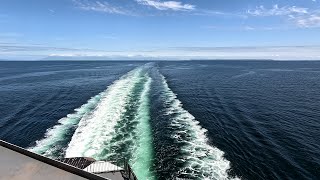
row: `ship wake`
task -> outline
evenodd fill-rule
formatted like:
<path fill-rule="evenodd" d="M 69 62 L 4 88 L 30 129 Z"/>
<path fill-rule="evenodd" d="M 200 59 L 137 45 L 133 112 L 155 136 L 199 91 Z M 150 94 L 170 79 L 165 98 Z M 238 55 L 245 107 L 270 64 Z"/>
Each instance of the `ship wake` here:
<path fill-rule="evenodd" d="M 154 80 L 151 75 L 157 74 L 160 77 L 162 86 L 161 94 L 164 99 L 164 116 L 166 121 L 170 122 L 171 137 L 179 148 L 179 155 L 175 161 L 182 162 L 183 166 L 179 167 L 179 170 L 171 177 L 177 177 L 195 179 L 228 179 L 228 174 L 227 172 L 230 167 L 230 162 L 223 158 L 224 152 L 210 145 L 206 136 L 206 129 L 202 128 L 197 120 L 188 111 L 183 108 L 182 104 L 170 88 L 164 76 L 160 74 L 152 64 L 147 64 L 129 72 L 114 82 L 103 92 L 93 97 L 86 103 L 72 113 L 59 120 L 57 125 L 47 130 L 44 138 L 36 142 L 34 147 L 29 148 L 29 150 L 45 156 L 53 158 L 70 157 L 91 157 L 97 160 L 106 160 L 114 162 L 123 162 L 123 158 L 128 160 L 139 179 L 156 179 L 156 172 L 152 168 L 154 165 L 154 152 L 151 114 L 150 102 L 152 85 Z"/>

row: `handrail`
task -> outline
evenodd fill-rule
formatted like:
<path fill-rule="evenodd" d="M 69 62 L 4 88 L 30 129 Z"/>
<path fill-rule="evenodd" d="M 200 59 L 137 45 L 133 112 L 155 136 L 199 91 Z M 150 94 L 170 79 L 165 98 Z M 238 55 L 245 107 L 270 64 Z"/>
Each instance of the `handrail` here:
<path fill-rule="evenodd" d="M 107 178 L 102 177 L 85 171 L 75 167 L 69 165 L 40 155 L 29 151 L 15 145 L 9 143 L 2 140 L 0 140 L 0 146 L 4 147 L 11 150 L 29 157 L 42 162 L 50 165 L 63 170 L 69 172 L 73 174 L 78 175 L 84 178 L 92 180 L 106 180 Z"/>
<path fill-rule="evenodd" d="M 124 161 L 124 170 L 127 176 L 128 180 L 138 180 L 132 169 L 129 164 L 125 159 Z"/>

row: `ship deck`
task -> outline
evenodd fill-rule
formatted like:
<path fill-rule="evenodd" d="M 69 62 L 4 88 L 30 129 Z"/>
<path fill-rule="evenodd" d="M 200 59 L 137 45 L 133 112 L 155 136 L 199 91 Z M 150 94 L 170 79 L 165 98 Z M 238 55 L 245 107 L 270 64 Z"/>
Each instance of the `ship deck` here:
<path fill-rule="evenodd" d="M 74 166 L 36 154 L 6 142 L 0 140 L 0 179 L 13 180 L 44 180 L 42 179 L 51 180 L 82 180 L 86 179 L 99 180 L 123 180 L 125 179 L 122 175 L 121 171 L 122 169 L 110 163 L 97 161 L 91 164 L 87 167 L 87 171 Z"/>

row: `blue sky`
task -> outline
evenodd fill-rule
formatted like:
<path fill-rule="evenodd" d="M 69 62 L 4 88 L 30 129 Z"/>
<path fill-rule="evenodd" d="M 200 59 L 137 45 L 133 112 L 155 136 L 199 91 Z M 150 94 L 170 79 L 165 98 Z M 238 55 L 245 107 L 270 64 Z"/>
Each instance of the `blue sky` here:
<path fill-rule="evenodd" d="M 41 59 L 47 57 L 83 57 L 92 58 L 96 57 L 132 59 L 138 58 L 153 59 L 258 59 L 320 59 L 320 0 L 175 0 L 171 1 L 161 0 L 14 0 L 1 0 L 0 5 L 0 59 Z"/>

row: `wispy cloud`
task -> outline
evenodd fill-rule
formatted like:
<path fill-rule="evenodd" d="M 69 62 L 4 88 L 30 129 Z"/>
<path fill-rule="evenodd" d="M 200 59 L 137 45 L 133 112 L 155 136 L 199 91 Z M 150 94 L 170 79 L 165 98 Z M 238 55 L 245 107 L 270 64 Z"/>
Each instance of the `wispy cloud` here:
<path fill-rule="evenodd" d="M 273 7 L 268 9 L 263 6 L 259 6 L 254 9 L 247 10 L 247 14 L 253 16 L 258 16 L 262 17 L 271 16 L 280 16 L 284 17 L 295 24 L 297 26 L 303 28 L 320 27 L 320 10 L 318 9 L 311 9 L 303 7 L 291 6 L 287 6 L 279 7 L 278 5 L 274 5 Z"/>
<path fill-rule="evenodd" d="M 269 8 L 262 6 L 258 6 L 252 9 L 247 10 L 246 13 L 234 13 L 196 8 L 196 6 L 192 4 L 184 3 L 180 1 L 147 0 L 133 0 L 132 2 L 136 3 L 140 5 L 147 6 L 157 10 L 164 11 L 171 11 L 175 12 L 179 11 L 188 13 L 188 15 L 209 16 L 219 16 L 228 17 L 247 18 L 251 16 L 258 17 L 263 17 L 278 16 L 283 18 L 287 20 L 296 26 L 300 28 L 309 28 L 320 27 L 320 9 L 312 9 L 304 7 L 292 6 L 280 6 L 276 4 Z M 77 8 L 87 11 L 103 12 L 103 13 L 124 15 L 135 16 L 143 16 L 156 15 L 147 12 L 143 12 L 137 8 L 135 11 L 129 8 L 122 6 L 118 6 L 105 1 L 97 0 L 98 1 L 80 0 L 72 0 Z M 264 30 L 271 30 L 271 28 L 259 28 L 257 29 Z M 255 30 L 249 27 L 245 30 Z"/>
<path fill-rule="evenodd" d="M 286 60 L 320 60 L 320 46 L 245 46 L 243 47 L 176 47 L 171 49 L 175 52 L 180 52 L 180 56 L 187 56 L 195 58 L 210 59 L 263 59 Z"/>
<path fill-rule="evenodd" d="M 248 15 L 246 14 L 235 12 L 225 12 L 216 10 L 202 9 L 195 9 L 197 10 L 193 11 L 192 15 L 203 16 L 216 16 L 223 17 L 236 18 L 240 18 L 244 19 L 248 17 Z"/>
<path fill-rule="evenodd" d="M 186 60 L 191 59 L 266 59 L 289 60 L 320 60 L 320 46 L 283 46 L 239 47 L 179 47 L 148 49 L 149 50 L 119 51 L 114 51 L 79 48 L 69 48 L 49 46 L 38 44 L 27 44 L 5 43 L 0 43 L 0 57 L 4 59 L 16 59 L 25 60 L 25 58 L 34 60 L 51 56 L 46 59 L 67 59 L 64 57 L 72 57 L 72 59 L 79 60 L 83 59 L 92 60 L 96 59 L 99 60 L 115 60 L 119 59 L 124 60 L 128 59 L 139 60 L 145 59 L 148 60 L 154 59 L 163 60 L 169 59 L 176 60 L 182 59 Z"/>
<path fill-rule="evenodd" d="M 247 10 L 247 12 L 249 15 L 256 16 L 282 16 L 296 14 L 308 14 L 308 8 L 305 8 L 293 6 L 289 7 L 286 6 L 282 7 L 277 6 L 279 5 L 274 5 L 272 8 L 268 9 L 263 6 L 256 7 L 255 9 L 251 9 Z"/>
<path fill-rule="evenodd" d="M 111 14 L 129 15 L 133 15 L 134 14 L 130 11 L 121 7 L 119 7 L 112 5 L 107 2 L 103 1 L 97 1 L 79 0 L 73 0 L 77 8 L 88 11 L 93 11 L 106 13 Z"/>
<path fill-rule="evenodd" d="M 189 4 L 183 4 L 182 2 L 176 1 L 168 1 L 150 0 L 136 0 L 139 4 L 149 6 L 155 8 L 159 10 L 167 10 L 182 11 L 186 11 L 195 10 L 195 5 Z"/>
<path fill-rule="evenodd" d="M 151 0 L 133 0 L 129 2 L 130 6 L 117 5 L 109 3 L 105 1 L 97 0 L 98 1 L 80 0 L 72 0 L 76 6 L 76 8 L 87 11 L 91 11 L 100 12 L 111 14 L 116 14 L 134 16 L 147 16 L 164 15 L 162 14 L 169 15 L 173 15 L 176 13 L 188 13 L 188 15 L 205 16 L 216 16 L 231 17 L 246 18 L 248 14 L 243 14 L 232 12 L 226 12 L 215 10 L 196 8 L 196 6 L 192 4 L 185 3 L 178 1 L 173 1 Z M 140 9 L 139 6 L 145 6 L 150 8 L 150 10 L 154 9 L 159 10 L 157 13 L 148 11 L 144 11 L 144 9 Z M 171 11 L 172 13 L 168 12 Z"/>
<path fill-rule="evenodd" d="M 290 15 L 289 18 L 290 19 L 296 23 L 299 27 L 309 28 L 316 27 L 320 27 L 320 11 L 315 11 L 306 15 Z"/>
<path fill-rule="evenodd" d="M 56 12 L 56 11 L 52 9 L 48 9 L 49 12 L 53 14 Z"/>
<path fill-rule="evenodd" d="M 66 59 L 66 57 L 76 60 L 82 59 L 93 60 L 93 59 L 98 60 L 115 60 L 119 59 L 124 60 L 179 60 L 200 59 L 204 60 L 206 59 L 210 60 L 215 59 L 252 59 L 256 60 L 263 59 L 286 60 L 319 60 L 320 56 L 320 46 L 264 46 L 266 47 L 260 46 L 262 47 L 174 47 L 170 48 L 153 50 L 149 51 L 137 51 L 101 52 L 99 53 L 95 52 L 91 52 L 85 53 L 81 52 L 81 54 L 72 52 L 68 53 L 63 53 L 53 54 L 46 59 Z"/>
<path fill-rule="evenodd" d="M 271 26 L 252 26 L 248 25 L 240 26 L 212 26 L 208 25 L 210 26 L 204 26 L 200 28 L 207 29 L 223 31 L 265 31 L 282 30 L 287 30 L 288 28 L 283 26 L 279 26 L 275 27 Z"/>

